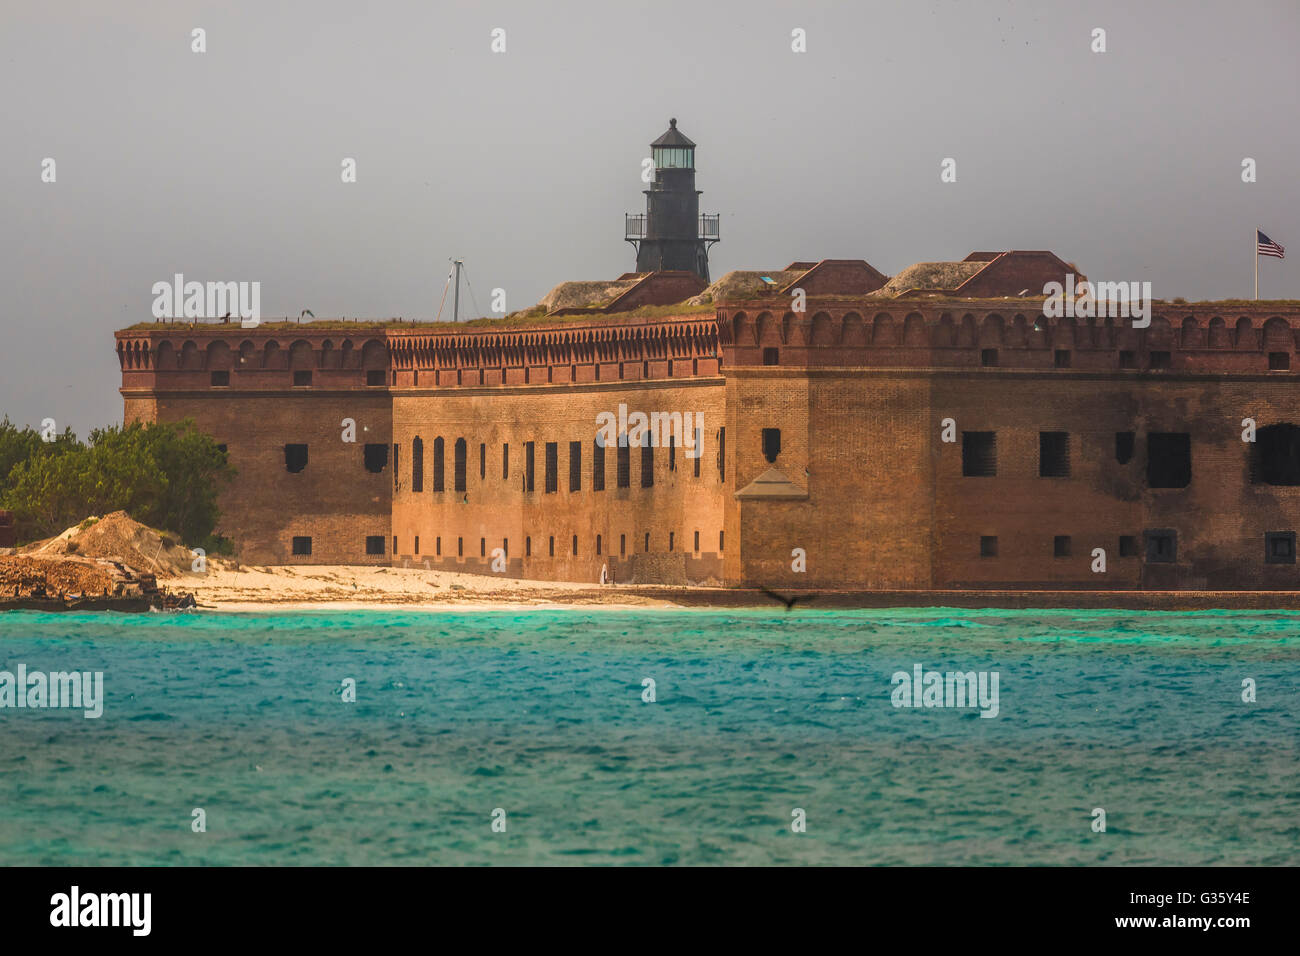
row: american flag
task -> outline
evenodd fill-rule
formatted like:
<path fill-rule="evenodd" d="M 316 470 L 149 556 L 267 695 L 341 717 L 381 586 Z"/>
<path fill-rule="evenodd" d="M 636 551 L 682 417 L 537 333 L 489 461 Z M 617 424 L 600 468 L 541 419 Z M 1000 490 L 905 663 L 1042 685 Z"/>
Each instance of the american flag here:
<path fill-rule="evenodd" d="M 1260 231 L 1257 230 L 1257 255 L 1270 256 L 1280 258 L 1285 258 L 1284 253 L 1284 248 L 1279 244 L 1270 239 Z"/>

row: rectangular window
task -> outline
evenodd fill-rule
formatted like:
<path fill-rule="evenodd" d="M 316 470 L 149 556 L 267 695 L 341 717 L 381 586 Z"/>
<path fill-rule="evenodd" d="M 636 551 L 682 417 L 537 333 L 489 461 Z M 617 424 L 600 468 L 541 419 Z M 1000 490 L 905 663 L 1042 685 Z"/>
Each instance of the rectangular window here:
<path fill-rule="evenodd" d="M 388 447 L 386 443 L 378 444 L 365 444 L 363 450 L 363 459 L 365 470 L 371 473 L 381 473 L 387 465 L 388 457 Z"/>
<path fill-rule="evenodd" d="M 981 364 L 985 367 L 994 367 L 998 366 L 998 350 L 995 348 L 981 349 Z"/>
<path fill-rule="evenodd" d="M 1071 368 L 1071 352 L 1068 350 L 1055 350 L 1054 357 L 1054 363 L 1056 368 Z"/>
<path fill-rule="evenodd" d="M 365 549 L 367 555 L 384 555 L 385 540 L 383 535 L 375 535 L 373 536 L 367 536 L 365 540 Z"/>
<path fill-rule="evenodd" d="M 480 557 L 486 557 L 486 539 L 481 537 L 480 542 Z"/>
<path fill-rule="evenodd" d="M 1067 432 L 1040 432 L 1040 464 L 1039 471 L 1040 477 L 1070 477 L 1069 436 Z"/>
<path fill-rule="evenodd" d="M 486 443 L 480 443 L 480 480 L 484 480 L 486 476 Z"/>
<path fill-rule="evenodd" d="M 503 443 L 502 460 L 502 481 L 508 480 L 509 468 L 509 443 Z"/>
<path fill-rule="evenodd" d="M 292 554 L 295 556 L 310 556 L 312 553 L 312 538 L 309 536 L 294 536 L 292 539 Z"/>
<path fill-rule="evenodd" d="M 577 556 L 578 552 L 578 537 L 576 534 L 572 536 L 572 555 Z"/>
<path fill-rule="evenodd" d="M 549 556 L 554 558 L 555 552 L 555 541 L 554 536 L 549 536 Z"/>
<path fill-rule="evenodd" d="M 982 558 L 990 558 L 998 556 L 998 536 L 981 536 L 979 540 L 979 553 Z"/>
<path fill-rule="evenodd" d="M 621 533 L 620 538 L 620 556 L 626 555 L 626 535 Z"/>
<path fill-rule="evenodd" d="M 644 551 L 648 553 L 650 550 L 650 533 L 646 532 L 644 536 Z"/>
<path fill-rule="evenodd" d="M 1191 475 L 1190 435 L 1186 433 L 1151 433 L 1148 437 L 1148 485 L 1152 488 L 1182 488 L 1190 485 Z"/>
<path fill-rule="evenodd" d="M 419 556 L 420 550 L 420 539 L 417 534 L 414 538 L 414 554 Z"/>
<path fill-rule="evenodd" d="M 1149 530 L 1144 532 L 1146 547 L 1146 562 L 1151 563 L 1176 563 L 1176 532 L 1167 529 Z"/>
<path fill-rule="evenodd" d="M 1135 446 L 1135 432 L 1116 432 L 1115 437 L 1115 453 L 1116 461 L 1121 464 L 1126 464 L 1132 459 Z"/>
<path fill-rule="evenodd" d="M 445 442 L 441 436 L 434 439 L 433 450 L 433 492 L 441 492 L 445 491 Z"/>
<path fill-rule="evenodd" d="M 594 491 L 605 491 L 605 449 L 598 439 L 593 445 L 593 477 L 592 486 Z"/>
<path fill-rule="evenodd" d="M 398 467 L 399 451 L 399 447 L 398 443 L 394 443 L 392 449 L 393 474 L 394 484 L 394 491 L 397 491 L 399 486 L 398 479 L 399 471 Z"/>
<path fill-rule="evenodd" d="M 694 455 L 693 462 L 693 476 L 698 479 L 701 474 L 702 446 L 701 442 L 702 432 L 702 428 L 696 427 L 694 436 L 695 444 L 692 450 Z"/>
<path fill-rule="evenodd" d="M 436 556 L 441 556 L 441 537 L 437 536 L 435 540 Z"/>
<path fill-rule="evenodd" d="M 779 349 L 775 347 L 767 347 L 763 349 L 762 360 L 764 366 L 775 366 L 779 365 Z"/>
<path fill-rule="evenodd" d="M 720 530 L 719 535 L 719 542 L 718 549 L 720 553 L 724 550 L 724 532 Z"/>
<path fill-rule="evenodd" d="M 212 371 L 210 375 L 210 384 L 214 387 L 224 387 L 229 386 L 229 371 Z"/>
<path fill-rule="evenodd" d="M 525 466 L 523 479 L 525 492 L 533 492 L 535 489 L 535 442 L 525 442 Z"/>
<path fill-rule="evenodd" d="M 545 493 L 553 493 L 557 491 L 558 485 L 557 471 L 558 467 L 558 443 L 548 441 L 545 445 L 545 458 L 544 489 Z"/>
<path fill-rule="evenodd" d="M 624 444 L 620 444 L 617 449 L 617 486 L 620 488 L 626 488 L 630 487 L 630 447 Z"/>
<path fill-rule="evenodd" d="M 531 536 L 526 536 L 525 541 L 525 557 L 531 557 Z"/>
<path fill-rule="evenodd" d="M 467 453 L 467 444 L 464 438 L 458 438 L 454 447 L 454 487 L 456 492 L 462 492 L 466 491 Z"/>
<path fill-rule="evenodd" d="M 1071 536 L 1054 536 L 1054 557 L 1060 558 L 1065 557 L 1069 557 L 1071 553 Z"/>
<path fill-rule="evenodd" d="M 368 370 L 366 374 L 366 385 L 372 387 L 383 387 L 385 384 L 385 374 L 383 370 Z"/>
<path fill-rule="evenodd" d="M 304 444 L 285 444 L 284 449 L 286 470 L 292 473 L 301 473 L 308 464 L 308 446 Z"/>
<path fill-rule="evenodd" d="M 1122 369 L 1137 369 L 1137 359 L 1136 352 L 1131 350 L 1121 350 L 1119 353 L 1119 367 Z"/>
<path fill-rule="evenodd" d="M 457 557 L 464 557 L 464 552 L 463 537 L 457 537 Z"/>
<path fill-rule="evenodd" d="M 764 428 L 761 432 L 761 442 L 762 452 L 768 463 L 775 463 L 781 451 L 781 433 L 779 428 Z"/>
<path fill-rule="evenodd" d="M 304 387 L 311 386 L 312 382 L 312 370 L 294 370 L 292 382 L 294 387 Z"/>
<path fill-rule="evenodd" d="M 668 551 L 672 552 L 674 550 L 675 540 L 675 532 L 669 532 L 669 536 Z"/>
<path fill-rule="evenodd" d="M 1294 565 L 1296 561 L 1295 545 L 1296 537 L 1295 532 L 1267 532 L 1265 536 L 1265 562 L 1272 564 L 1287 564 Z"/>
<path fill-rule="evenodd" d="M 675 435 L 670 434 L 668 447 L 669 453 L 669 467 L 668 469 L 670 472 L 675 471 L 676 453 Z"/>
<path fill-rule="evenodd" d="M 581 490 L 582 457 L 582 441 L 570 441 L 569 446 L 569 492 L 576 492 Z"/>
<path fill-rule="evenodd" d="M 395 534 L 393 537 L 392 554 L 397 555 L 399 550 L 398 545 L 398 538 Z"/>
<path fill-rule="evenodd" d="M 962 432 L 962 476 L 981 477 L 996 477 L 997 462 L 996 449 L 996 432 Z"/>
<path fill-rule="evenodd" d="M 693 550 L 698 553 L 700 549 L 700 533 L 698 530 L 694 532 L 693 544 L 694 544 Z"/>
<path fill-rule="evenodd" d="M 1119 557 L 1134 557 L 1138 556 L 1138 548 L 1137 539 L 1135 536 L 1125 535 L 1119 537 Z"/>
<path fill-rule="evenodd" d="M 718 430 L 718 445 L 717 464 L 720 481 L 725 481 L 725 427 Z"/>
<path fill-rule="evenodd" d="M 1151 351 L 1149 354 L 1149 367 L 1152 369 L 1167 369 L 1171 367 L 1171 353 L 1168 351 Z"/>
<path fill-rule="evenodd" d="M 509 555 L 509 550 L 508 539 L 503 539 L 502 548 L 503 556 L 508 559 Z"/>
<path fill-rule="evenodd" d="M 597 556 L 602 555 L 602 536 L 598 534 L 596 537 L 596 552 Z"/>
<path fill-rule="evenodd" d="M 641 447 L 641 487 L 648 488 L 654 486 L 654 459 L 653 454 L 654 450 L 652 446 L 646 444 Z"/>
<path fill-rule="evenodd" d="M 1273 371 L 1290 370 L 1291 358 L 1290 353 L 1286 352 L 1270 352 L 1268 355 L 1268 368 Z"/>

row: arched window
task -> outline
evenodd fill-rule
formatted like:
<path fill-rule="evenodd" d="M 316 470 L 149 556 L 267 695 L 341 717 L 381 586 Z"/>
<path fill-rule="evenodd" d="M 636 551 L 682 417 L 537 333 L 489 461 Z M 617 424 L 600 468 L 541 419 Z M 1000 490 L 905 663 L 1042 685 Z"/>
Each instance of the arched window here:
<path fill-rule="evenodd" d="M 442 437 L 436 437 L 434 443 L 433 450 L 433 492 L 441 492 L 445 490 L 444 481 L 444 441 Z"/>
<path fill-rule="evenodd" d="M 412 492 L 422 492 L 423 488 L 423 444 L 420 436 L 415 436 L 412 442 Z"/>
<path fill-rule="evenodd" d="M 455 460 L 454 465 L 454 479 L 455 483 L 454 490 L 463 493 L 466 489 L 466 466 L 467 444 L 465 438 L 458 438 L 454 447 Z"/>

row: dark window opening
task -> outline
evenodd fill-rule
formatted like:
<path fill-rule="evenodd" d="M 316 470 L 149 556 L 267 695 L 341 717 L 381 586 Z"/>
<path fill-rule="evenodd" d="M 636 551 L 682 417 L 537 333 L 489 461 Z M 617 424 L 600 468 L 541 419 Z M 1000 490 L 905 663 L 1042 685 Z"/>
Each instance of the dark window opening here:
<path fill-rule="evenodd" d="M 1176 533 L 1172 530 L 1149 530 L 1144 533 L 1146 548 L 1146 562 L 1151 563 L 1176 563 Z"/>
<path fill-rule="evenodd" d="M 620 538 L 620 556 L 626 555 L 626 535 L 621 533 Z"/>
<path fill-rule="evenodd" d="M 702 436 L 702 428 L 696 427 L 694 436 L 695 444 L 693 450 L 693 477 L 699 478 L 701 474 L 702 446 L 701 440 Z"/>
<path fill-rule="evenodd" d="M 385 539 L 383 535 L 375 535 L 373 536 L 367 536 L 365 540 L 365 549 L 367 555 L 384 555 Z"/>
<path fill-rule="evenodd" d="M 569 446 L 569 492 L 576 492 L 581 490 L 582 454 L 582 441 L 570 441 Z"/>
<path fill-rule="evenodd" d="M 458 438 L 454 447 L 454 491 L 461 492 L 466 491 L 467 445 L 465 438 Z"/>
<path fill-rule="evenodd" d="M 1129 350 L 1121 350 L 1119 353 L 1119 367 L 1122 369 L 1137 369 L 1137 356 L 1135 351 Z"/>
<path fill-rule="evenodd" d="M 399 443 L 394 443 L 392 447 L 393 476 L 394 482 L 394 491 L 397 491 L 399 487 L 398 480 L 399 472 L 398 468 L 399 452 Z"/>
<path fill-rule="evenodd" d="M 363 450 L 363 460 L 366 471 L 372 473 L 381 473 L 388 464 L 388 448 L 387 443 L 382 444 L 365 444 Z"/>
<path fill-rule="evenodd" d="M 1296 564 L 1295 546 L 1296 536 L 1295 532 L 1267 532 L 1265 536 L 1265 562 L 1273 564 Z"/>
<path fill-rule="evenodd" d="M 291 473 L 301 473 L 308 464 L 308 446 L 304 444 L 285 444 L 284 449 L 286 470 Z"/>
<path fill-rule="evenodd" d="M 423 491 L 423 443 L 420 437 L 416 436 L 412 442 L 412 491 L 418 493 Z"/>
<path fill-rule="evenodd" d="M 544 493 L 553 493 L 557 491 L 558 485 L 557 471 L 558 467 L 558 444 L 554 442 L 547 442 L 544 447 Z"/>
<path fill-rule="evenodd" d="M 675 532 L 669 532 L 668 547 L 668 551 L 671 552 L 674 550 L 675 540 Z"/>
<path fill-rule="evenodd" d="M 998 556 L 998 536 L 980 536 L 979 543 L 979 549 L 980 557 L 987 558 Z"/>
<path fill-rule="evenodd" d="M 983 477 L 996 477 L 997 462 L 996 447 L 996 432 L 962 432 L 962 476 Z"/>
<path fill-rule="evenodd" d="M 717 462 L 719 477 L 720 481 L 725 481 L 725 427 L 718 430 L 718 449 Z"/>
<path fill-rule="evenodd" d="M 620 488 L 626 488 L 630 487 L 630 447 L 624 444 L 619 444 L 617 451 L 617 486 Z"/>
<path fill-rule="evenodd" d="M 1152 369 L 1167 369 L 1171 367 L 1171 353 L 1168 351 L 1151 351 L 1149 354 L 1149 367 Z"/>
<path fill-rule="evenodd" d="M 981 349 L 981 365 L 985 367 L 998 367 L 998 350 L 995 348 Z"/>
<path fill-rule="evenodd" d="M 1039 471 L 1040 477 L 1070 477 L 1069 435 L 1067 432 L 1040 432 L 1040 464 Z"/>
<path fill-rule="evenodd" d="M 694 532 L 693 547 L 694 552 L 699 552 L 700 548 L 700 533 L 698 530 Z"/>
<path fill-rule="evenodd" d="M 1071 368 L 1071 352 L 1068 350 L 1055 350 L 1054 357 L 1054 363 L 1056 368 Z"/>
<path fill-rule="evenodd" d="M 480 481 L 485 480 L 486 474 L 486 443 L 480 443 Z"/>
<path fill-rule="evenodd" d="M 646 444 L 641 447 L 641 487 L 646 488 L 654 486 L 654 459 L 653 454 L 654 450 L 652 446 Z"/>
<path fill-rule="evenodd" d="M 312 386 L 312 370 L 295 370 L 293 373 L 293 386 L 298 387 Z"/>
<path fill-rule="evenodd" d="M 229 371 L 212 371 L 210 374 L 210 385 L 216 387 L 224 387 L 229 386 L 230 380 Z"/>
<path fill-rule="evenodd" d="M 764 366 L 775 366 L 779 365 L 779 349 L 775 347 L 767 347 L 763 349 L 762 360 Z"/>
<path fill-rule="evenodd" d="M 572 536 L 572 555 L 577 556 L 578 552 L 578 537 L 576 534 Z"/>
<path fill-rule="evenodd" d="M 503 443 L 502 460 L 502 480 L 508 480 L 509 466 L 509 443 Z"/>
<path fill-rule="evenodd" d="M 774 463 L 781 452 L 781 434 L 778 428 L 763 428 L 762 433 L 762 451 L 764 456 L 769 463 Z"/>
<path fill-rule="evenodd" d="M 719 533 L 719 544 L 718 549 L 721 553 L 724 549 L 724 536 L 725 532 L 721 531 Z"/>
<path fill-rule="evenodd" d="M 398 545 L 398 537 L 394 534 L 392 545 L 392 554 L 397 555 L 399 550 Z"/>
<path fill-rule="evenodd" d="M 1116 432 L 1115 437 L 1115 453 L 1116 461 L 1121 464 L 1126 464 L 1132 459 L 1135 448 L 1135 432 Z"/>
<path fill-rule="evenodd" d="M 414 554 L 419 556 L 420 550 L 420 539 L 417 534 L 414 538 Z"/>
<path fill-rule="evenodd" d="M 670 435 L 668 447 L 669 455 L 669 466 L 668 470 L 671 472 L 676 470 L 676 452 L 675 435 Z"/>
<path fill-rule="evenodd" d="M 1071 536 L 1054 536 L 1054 557 L 1061 558 L 1071 556 Z"/>
<path fill-rule="evenodd" d="M 366 385 L 373 387 L 377 386 L 382 388 L 385 384 L 385 375 L 383 370 L 368 370 L 366 374 Z"/>
<path fill-rule="evenodd" d="M 464 557 L 464 552 L 463 537 L 457 537 L 457 557 Z"/>
<path fill-rule="evenodd" d="M 292 539 L 292 554 L 295 556 L 310 556 L 312 553 L 312 538 L 309 536 L 294 536 Z"/>
<path fill-rule="evenodd" d="M 1119 537 L 1119 557 L 1134 557 L 1138 556 L 1138 546 L 1136 536 L 1127 535 Z"/>
<path fill-rule="evenodd" d="M 443 437 L 437 437 L 434 442 L 433 481 L 433 492 L 445 492 L 445 443 Z"/>
<path fill-rule="evenodd" d="M 1290 353 L 1286 352 L 1270 352 L 1268 355 L 1268 367 L 1270 371 L 1290 370 L 1291 358 Z"/>
<path fill-rule="evenodd" d="M 525 541 L 525 557 L 531 557 L 531 536 L 526 536 Z"/>
<path fill-rule="evenodd" d="M 598 534 L 596 537 L 596 555 L 599 556 L 603 554 L 602 547 L 602 536 Z"/>
<path fill-rule="evenodd" d="M 1148 463 L 1147 474 L 1149 488 L 1183 488 L 1190 484 L 1191 474 L 1190 435 L 1186 433 L 1153 433 L 1148 436 Z"/>
<path fill-rule="evenodd" d="M 594 491 L 605 491 L 605 449 L 599 440 L 593 442 L 593 474 L 592 487 Z"/>
<path fill-rule="evenodd" d="M 481 537 L 480 542 L 480 557 L 486 557 L 486 539 Z"/>
<path fill-rule="evenodd" d="M 533 492 L 535 489 L 535 442 L 525 442 L 525 466 L 523 479 L 525 492 Z"/>
<path fill-rule="evenodd" d="M 1286 486 L 1300 485 L 1300 428 L 1292 424 L 1276 424 L 1259 428 L 1250 449 L 1250 476 L 1252 483 Z"/>
<path fill-rule="evenodd" d="M 650 533 L 646 532 L 644 536 L 644 551 L 648 553 L 650 550 Z"/>
<path fill-rule="evenodd" d="M 441 537 L 437 536 L 435 540 L 435 550 L 436 556 L 441 556 Z"/>
<path fill-rule="evenodd" d="M 555 550 L 555 541 L 554 536 L 549 536 L 549 556 L 554 558 Z"/>

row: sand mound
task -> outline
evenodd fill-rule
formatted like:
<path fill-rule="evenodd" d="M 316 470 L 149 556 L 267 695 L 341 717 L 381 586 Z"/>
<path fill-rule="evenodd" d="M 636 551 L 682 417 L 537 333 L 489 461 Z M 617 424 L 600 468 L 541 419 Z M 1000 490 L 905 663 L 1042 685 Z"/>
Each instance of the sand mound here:
<path fill-rule="evenodd" d="M 715 281 L 701 293 L 686 301 L 691 305 L 698 305 L 756 298 L 767 292 L 776 290 L 804 273 L 800 271 L 759 271 L 733 270 Z M 761 280 L 762 275 L 774 280 L 776 284 L 771 286 Z"/>
<path fill-rule="evenodd" d="M 152 573 L 160 577 L 174 577 L 190 571 L 194 557 L 189 549 L 185 547 L 172 535 L 152 529 L 134 520 L 124 511 L 116 511 L 99 519 L 91 518 L 53 538 L 32 544 L 22 550 L 23 555 L 44 555 L 51 556 L 72 555 L 113 560 L 138 571 Z"/>
<path fill-rule="evenodd" d="M 547 293 L 539 303 L 549 312 L 564 308 L 578 308 L 601 307 L 607 304 L 635 284 L 637 280 L 614 280 L 610 281 L 569 281 L 560 283 Z"/>

